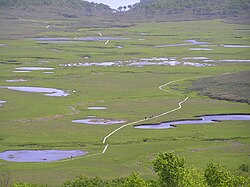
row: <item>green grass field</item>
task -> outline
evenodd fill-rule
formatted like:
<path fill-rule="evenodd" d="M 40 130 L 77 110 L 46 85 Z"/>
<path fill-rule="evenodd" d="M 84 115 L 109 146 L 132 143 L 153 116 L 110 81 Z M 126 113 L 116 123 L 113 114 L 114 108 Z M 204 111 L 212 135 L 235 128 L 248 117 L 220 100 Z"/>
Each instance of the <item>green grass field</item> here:
<path fill-rule="evenodd" d="M 184 103 L 182 109 L 157 119 L 150 120 L 145 123 L 158 123 L 164 121 L 193 118 L 198 115 L 211 114 L 238 113 L 250 113 L 249 104 L 210 99 L 191 90 L 192 82 L 203 76 L 215 76 L 233 72 L 250 71 L 249 63 L 211 63 L 217 66 L 205 67 L 179 66 L 156 66 L 134 67 L 125 66 L 99 67 L 64 67 L 59 64 L 68 64 L 92 62 L 105 62 L 134 60 L 157 57 L 168 58 L 174 57 L 179 61 L 186 57 L 205 57 L 212 60 L 250 60 L 250 48 L 226 48 L 220 45 L 227 44 L 250 45 L 249 25 L 227 24 L 220 20 L 158 23 L 143 23 L 132 27 L 120 28 L 88 28 L 80 27 L 72 28 L 66 32 L 61 29 L 46 30 L 43 25 L 38 22 L 34 25 L 34 20 L 26 20 L 26 24 L 35 28 L 36 33 L 22 39 L 8 39 L 0 41 L 4 46 L 0 47 L 0 86 L 35 86 L 61 89 L 71 93 L 66 97 L 48 97 L 41 93 L 30 93 L 0 89 L 0 100 L 8 101 L 0 107 L 0 151 L 11 150 L 37 150 L 44 149 L 81 150 L 88 151 L 87 155 L 76 159 L 47 163 L 17 163 L 0 160 L 0 174 L 7 170 L 11 172 L 11 183 L 24 182 L 47 184 L 52 187 L 59 186 L 65 181 L 78 175 L 99 176 L 106 178 L 112 178 L 126 176 L 133 172 L 138 172 L 143 178 L 152 178 L 156 176 L 152 171 L 152 159 L 159 153 L 171 150 L 186 158 L 190 164 L 202 169 L 211 161 L 218 161 L 235 171 L 241 164 L 245 163 L 249 165 L 250 133 L 249 121 L 224 121 L 220 123 L 201 125 L 183 125 L 174 129 L 156 130 L 145 130 L 135 129 L 131 126 L 127 127 L 116 133 L 107 140 L 109 147 L 105 154 L 90 157 L 90 155 L 102 152 L 104 147 L 102 140 L 105 136 L 122 125 L 93 125 L 75 124 L 70 121 L 96 115 L 98 118 L 119 119 L 131 122 L 143 119 L 147 116 L 160 114 L 178 107 L 178 103 L 186 97 L 191 97 L 188 101 Z M 67 37 L 71 38 L 88 37 L 99 37 L 98 32 L 102 33 L 103 37 L 116 37 L 131 38 L 127 40 L 110 41 L 106 46 L 104 41 L 38 44 L 31 38 L 40 37 Z M 192 39 L 208 43 L 214 50 L 210 51 L 190 51 L 189 48 L 201 46 L 192 45 L 173 47 L 155 48 L 154 46 L 170 44 L 181 44 Z M 28 66 L 47 67 L 54 67 L 53 74 L 44 74 L 40 71 L 34 71 L 27 73 L 14 73 L 15 68 Z M 170 85 L 164 88 L 172 91 L 168 93 L 162 91 L 157 88 L 168 82 L 183 79 L 187 79 Z M 87 106 L 105 106 L 109 110 L 87 110 Z M 28 82 L 9 83 L 5 81 L 13 79 L 24 79 Z M 60 20 L 49 20 L 56 25 L 65 24 Z M 118 44 L 125 47 L 121 49 L 117 49 Z M 76 111 L 71 110 L 70 106 L 74 107 Z M 202 61 L 190 60 L 199 63 Z M 3 36 L 4 30 L 0 34 Z"/>

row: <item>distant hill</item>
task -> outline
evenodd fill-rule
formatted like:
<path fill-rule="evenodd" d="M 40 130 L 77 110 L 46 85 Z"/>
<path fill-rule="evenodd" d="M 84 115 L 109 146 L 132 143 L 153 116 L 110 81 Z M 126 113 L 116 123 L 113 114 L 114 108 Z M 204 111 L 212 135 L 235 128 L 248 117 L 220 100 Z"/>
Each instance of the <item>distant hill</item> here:
<path fill-rule="evenodd" d="M 139 14 L 152 14 L 150 15 L 159 14 L 177 14 L 187 12 L 192 13 L 196 15 L 232 15 L 245 14 L 249 14 L 250 10 L 250 0 L 141 0 L 140 3 L 135 4 L 131 10 L 132 11 Z"/>
<path fill-rule="evenodd" d="M 6 14 L 8 15 L 15 16 L 32 16 L 41 18 L 52 17 L 67 17 L 71 18 L 85 16 L 85 15 L 89 16 L 96 15 L 104 15 L 108 13 L 112 13 L 110 7 L 101 3 L 102 4 L 95 3 L 91 3 L 86 1 L 78 0 L 0 0 L 0 10 Z"/>

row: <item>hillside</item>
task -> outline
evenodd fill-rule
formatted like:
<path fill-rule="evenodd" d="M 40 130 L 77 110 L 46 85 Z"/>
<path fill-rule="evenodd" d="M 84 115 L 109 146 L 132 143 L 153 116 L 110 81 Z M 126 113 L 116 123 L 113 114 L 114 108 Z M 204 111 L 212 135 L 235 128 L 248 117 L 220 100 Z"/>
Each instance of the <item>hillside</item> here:
<path fill-rule="evenodd" d="M 207 1 L 201 0 L 141 0 L 140 3 L 134 5 L 133 7 L 133 11 L 138 13 L 153 14 L 159 13 L 166 14 L 175 14 L 182 13 L 188 11 L 194 13 L 192 14 L 201 15 L 228 15 L 245 13 L 249 11 L 250 7 L 250 0 L 220 0 L 222 1 L 214 0 L 205 0 Z"/>
<path fill-rule="evenodd" d="M 56 18 L 60 17 L 71 18 L 75 18 L 83 16 L 104 15 L 111 12 L 111 10 L 109 6 L 102 4 L 95 3 L 91 3 L 86 1 L 76 0 L 0 0 L 0 9 L 1 13 L 6 17 L 23 17 L 44 18 Z"/>
<path fill-rule="evenodd" d="M 220 0 L 222 1 L 214 0 L 155 0 L 142 0 L 134 5 L 133 5 L 129 12 L 138 16 L 147 17 L 150 19 L 152 18 L 157 21 L 183 21 L 198 20 L 217 19 L 217 18 L 221 19 L 225 19 L 226 22 L 237 23 L 245 23 L 249 24 L 250 20 L 250 0 Z"/>

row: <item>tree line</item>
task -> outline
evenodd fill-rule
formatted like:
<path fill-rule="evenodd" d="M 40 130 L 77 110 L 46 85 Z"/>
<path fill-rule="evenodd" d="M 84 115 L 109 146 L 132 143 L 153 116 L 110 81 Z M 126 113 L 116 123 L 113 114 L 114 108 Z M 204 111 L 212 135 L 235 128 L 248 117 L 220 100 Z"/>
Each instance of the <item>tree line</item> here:
<path fill-rule="evenodd" d="M 249 182 L 248 171 L 249 169 L 247 164 L 242 164 L 236 172 L 232 172 L 230 171 L 220 163 L 209 163 L 204 171 L 202 171 L 194 167 L 188 166 L 184 158 L 176 155 L 172 152 L 167 152 L 158 155 L 153 162 L 153 168 L 154 172 L 158 175 L 158 179 L 152 179 L 146 180 L 142 178 L 136 173 L 131 173 L 128 177 L 118 178 L 110 180 L 106 180 L 99 177 L 90 178 L 83 176 L 79 176 L 72 180 L 65 181 L 62 187 L 237 187 L 245 187 L 249 186 Z M 45 187 L 48 185 L 39 185 L 24 183 L 14 184 L 13 187 Z"/>

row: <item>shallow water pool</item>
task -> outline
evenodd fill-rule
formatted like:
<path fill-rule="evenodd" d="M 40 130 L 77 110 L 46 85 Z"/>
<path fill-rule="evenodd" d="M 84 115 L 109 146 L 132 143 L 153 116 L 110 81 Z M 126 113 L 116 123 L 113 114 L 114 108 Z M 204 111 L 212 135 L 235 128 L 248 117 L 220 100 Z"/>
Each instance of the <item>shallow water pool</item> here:
<path fill-rule="evenodd" d="M 222 121 L 235 120 L 241 121 L 242 120 L 250 120 L 250 115 L 249 115 L 229 114 L 227 115 L 210 115 L 198 116 L 199 119 L 195 120 L 181 120 L 175 121 L 165 122 L 158 124 L 154 124 L 142 125 L 134 126 L 134 128 L 141 129 L 162 129 L 175 128 L 175 125 L 195 124 L 199 124 L 214 123 Z"/>
<path fill-rule="evenodd" d="M 94 118 L 87 118 L 79 120 L 74 120 L 71 122 L 76 123 L 86 124 L 97 125 L 107 125 L 120 124 L 125 122 L 127 121 L 119 120 L 108 119 Z"/>
<path fill-rule="evenodd" d="M 4 86 L 0 86 L 0 88 L 6 88 L 11 90 L 27 92 L 40 93 L 45 93 L 44 95 L 48 96 L 52 96 L 59 97 L 66 96 L 70 95 L 70 94 L 62 90 L 51 88 L 35 87 L 20 87 Z"/>
<path fill-rule="evenodd" d="M 80 156 L 87 154 L 88 153 L 80 150 L 18 150 L 16 151 L 7 151 L 0 153 L 0 159 L 13 162 L 51 162 L 75 157 Z"/>

